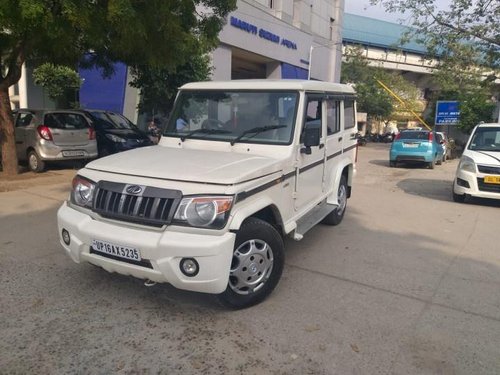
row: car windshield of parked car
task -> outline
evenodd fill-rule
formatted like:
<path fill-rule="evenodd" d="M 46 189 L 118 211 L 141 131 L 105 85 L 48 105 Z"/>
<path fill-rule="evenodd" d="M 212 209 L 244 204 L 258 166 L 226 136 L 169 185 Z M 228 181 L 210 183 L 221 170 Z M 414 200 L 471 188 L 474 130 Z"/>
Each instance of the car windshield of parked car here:
<path fill-rule="evenodd" d="M 104 129 L 133 129 L 135 126 L 127 119 L 119 114 L 103 112 L 99 111 L 90 112 L 96 123 L 96 124 Z"/>
<path fill-rule="evenodd" d="M 478 127 L 473 135 L 468 148 L 469 150 L 478 151 L 500 151 L 500 127 Z"/>
<path fill-rule="evenodd" d="M 195 139 L 225 141 L 231 142 L 238 138 L 237 142 L 271 144 L 287 144 L 291 143 L 297 108 L 298 92 L 270 91 L 224 91 L 220 90 L 190 91 L 181 91 L 178 97 L 164 133 L 165 137 L 179 137 L 183 140 L 188 139 Z"/>
<path fill-rule="evenodd" d="M 402 131 L 400 134 L 399 139 L 402 140 L 428 140 L 429 138 L 429 132 L 425 131 Z"/>

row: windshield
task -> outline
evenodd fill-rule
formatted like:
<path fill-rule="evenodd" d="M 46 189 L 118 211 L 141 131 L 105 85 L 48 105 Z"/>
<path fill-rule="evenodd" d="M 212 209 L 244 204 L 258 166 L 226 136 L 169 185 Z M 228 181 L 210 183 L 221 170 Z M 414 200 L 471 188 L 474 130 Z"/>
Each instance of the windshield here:
<path fill-rule="evenodd" d="M 469 150 L 480 151 L 500 151 L 500 127 L 478 127 L 473 135 L 468 148 Z"/>
<path fill-rule="evenodd" d="M 97 125 L 102 127 L 104 129 L 133 129 L 134 125 L 127 119 L 125 117 L 115 113 L 112 113 L 96 111 L 91 113 Z"/>
<path fill-rule="evenodd" d="M 208 90 L 206 91 L 181 91 L 177 100 L 164 135 L 168 137 L 179 137 L 183 140 L 188 139 L 201 139 L 234 142 L 237 137 L 239 142 L 270 144 L 290 144 L 295 121 L 298 93 L 294 92 L 262 91 L 236 91 Z"/>

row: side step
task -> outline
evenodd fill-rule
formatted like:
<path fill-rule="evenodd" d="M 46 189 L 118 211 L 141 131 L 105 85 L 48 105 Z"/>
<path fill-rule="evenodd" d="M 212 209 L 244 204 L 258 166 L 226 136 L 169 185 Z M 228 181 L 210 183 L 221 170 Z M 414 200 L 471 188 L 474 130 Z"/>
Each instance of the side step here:
<path fill-rule="evenodd" d="M 300 219 L 297 222 L 297 227 L 293 235 L 293 239 L 298 241 L 302 239 L 304 234 L 317 224 L 323 220 L 327 215 L 337 208 L 337 205 L 325 203 L 327 201 L 323 201 L 314 208 Z"/>

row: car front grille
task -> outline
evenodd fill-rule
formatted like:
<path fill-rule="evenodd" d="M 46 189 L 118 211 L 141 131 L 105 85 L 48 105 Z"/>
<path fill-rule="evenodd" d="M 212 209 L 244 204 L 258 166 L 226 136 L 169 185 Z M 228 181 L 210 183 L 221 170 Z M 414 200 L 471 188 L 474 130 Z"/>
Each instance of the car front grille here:
<path fill-rule="evenodd" d="M 93 211 L 104 217 L 129 222 L 158 227 L 169 224 L 172 220 L 173 216 L 182 197 L 181 191 L 175 190 L 163 189 L 152 187 L 111 182 L 107 181 L 100 181 L 96 187 L 93 204 Z"/>
<path fill-rule="evenodd" d="M 500 184 L 493 184 L 485 183 L 483 178 L 477 178 L 478 188 L 480 191 L 496 193 L 500 193 Z"/>
<path fill-rule="evenodd" d="M 483 165 L 478 165 L 478 168 L 479 172 L 487 174 L 496 174 L 500 175 L 500 167 L 491 166 Z"/>

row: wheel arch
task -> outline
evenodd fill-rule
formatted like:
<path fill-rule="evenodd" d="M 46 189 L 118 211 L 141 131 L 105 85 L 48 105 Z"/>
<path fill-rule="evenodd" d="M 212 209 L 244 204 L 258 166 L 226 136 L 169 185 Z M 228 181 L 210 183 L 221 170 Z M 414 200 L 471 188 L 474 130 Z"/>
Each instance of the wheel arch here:
<path fill-rule="evenodd" d="M 284 234 L 284 227 L 282 217 L 279 208 L 268 198 L 264 198 L 253 202 L 237 210 L 234 215 L 229 227 L 230 230 L 239 230 L 244 221 L 252 217 L 260 219 L 269 223 L 282 235 Z"/>

